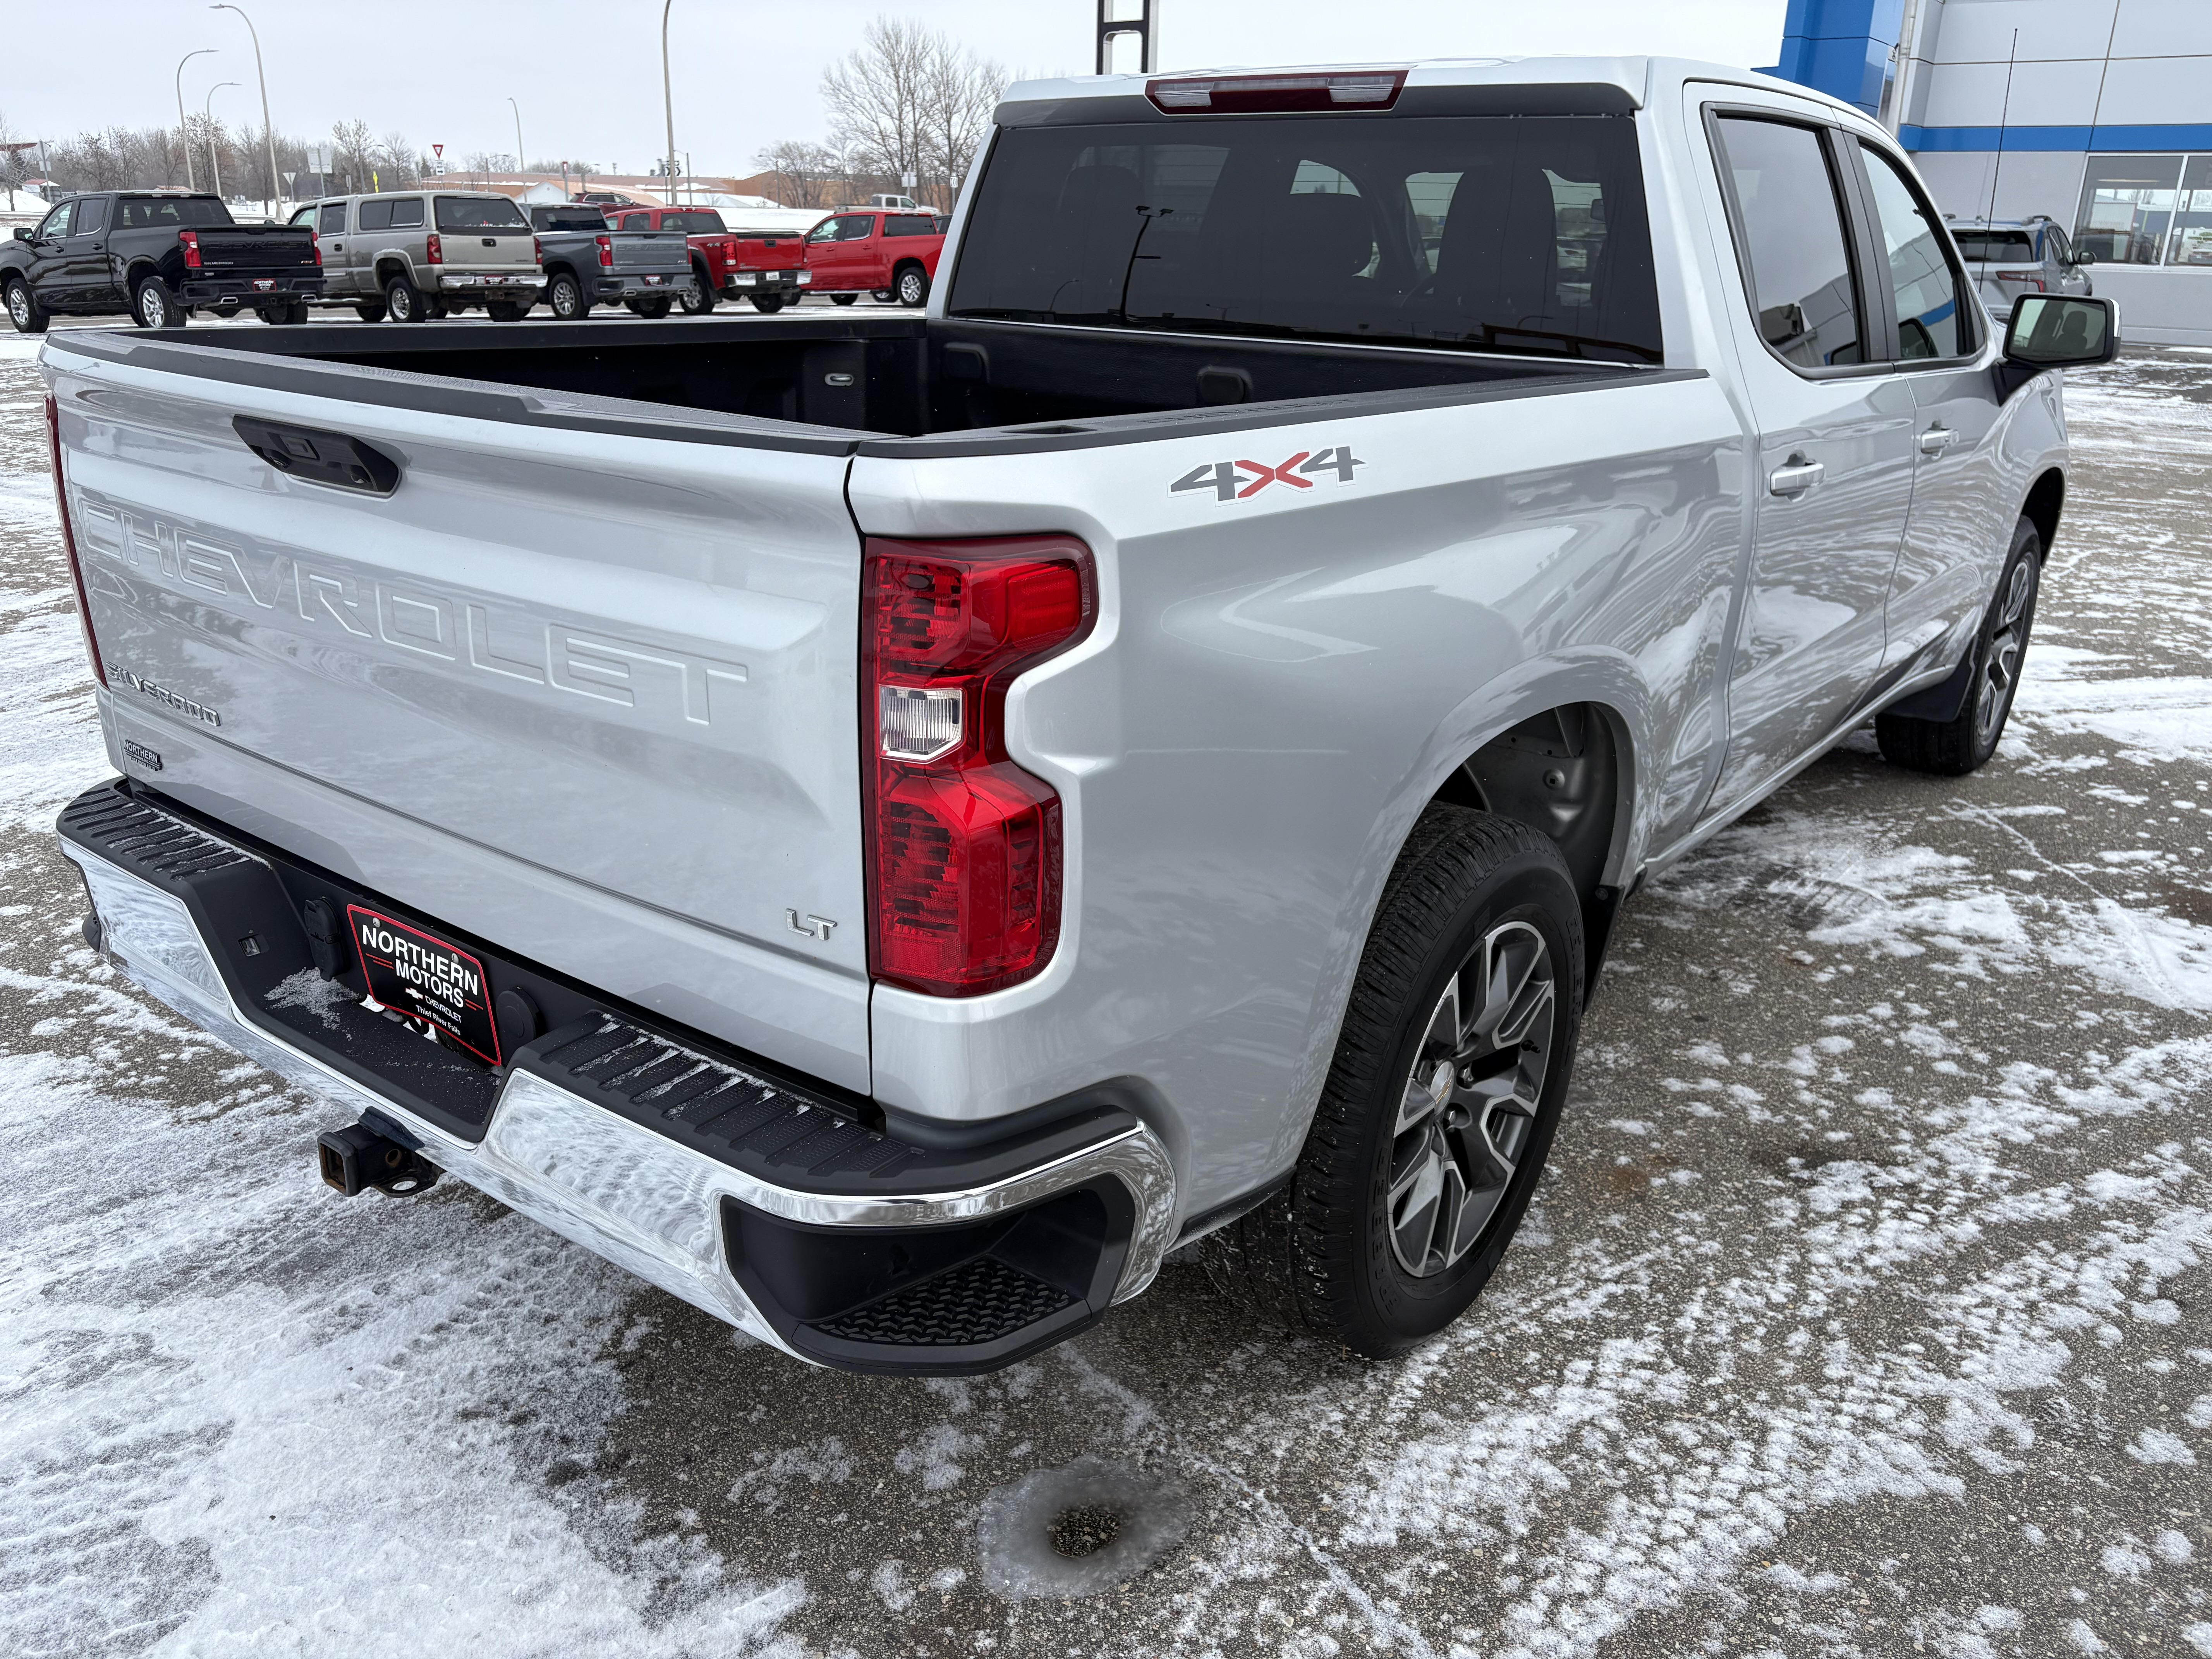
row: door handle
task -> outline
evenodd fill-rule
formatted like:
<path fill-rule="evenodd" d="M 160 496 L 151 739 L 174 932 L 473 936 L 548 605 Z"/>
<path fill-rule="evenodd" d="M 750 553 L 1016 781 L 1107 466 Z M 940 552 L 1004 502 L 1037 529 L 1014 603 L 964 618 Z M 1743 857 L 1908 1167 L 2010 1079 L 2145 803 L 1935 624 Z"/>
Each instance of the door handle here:
<path fill-rule="evenodd" d="M 1937 424 L 1930 428 L 1919 435 L 1918 447 L 1922 453 L 1931 457 L 1939 456 L 1961 435 L 1956 431 Z"/>
<path fill-rule="evenodd" d="M 1784 465 L 1770 474 L 1769 483 L 1770 493 L 1775 496 L 1791 497 L 1807 493 L 1820 482 L 1826 471 L 1822 463 L 1807 459 L 1801 453 L 1792 455 Z"/>

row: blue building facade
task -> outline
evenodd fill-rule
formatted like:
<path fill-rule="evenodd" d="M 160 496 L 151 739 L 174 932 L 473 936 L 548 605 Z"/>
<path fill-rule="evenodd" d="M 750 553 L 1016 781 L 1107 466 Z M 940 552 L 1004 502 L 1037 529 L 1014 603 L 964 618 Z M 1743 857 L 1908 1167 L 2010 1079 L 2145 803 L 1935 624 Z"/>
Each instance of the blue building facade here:
<path fill-rule="evenodd" d="M 1771 72 L 1853 103 L 1893 131 L 1915 159 L 1942 210 L 1957 219 L 2051 217 L 2094 258 L 2096 290 L 2119 299 L 2128 338 L 2212 345 L 2212 0 L 1789 0 L 1780 58 Z"/>

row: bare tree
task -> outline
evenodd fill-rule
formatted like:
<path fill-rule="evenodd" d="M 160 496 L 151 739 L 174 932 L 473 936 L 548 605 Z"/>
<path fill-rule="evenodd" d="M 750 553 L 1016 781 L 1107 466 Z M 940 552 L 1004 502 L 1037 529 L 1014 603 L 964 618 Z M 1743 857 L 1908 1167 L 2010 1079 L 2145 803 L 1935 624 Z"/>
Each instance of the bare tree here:
<path fill-rule="evenodd" d="M 3 112 L 0 112 L 0 188 L 6 190 L 9 211 L 15 210 L 15 193 L 23 189 L 30 175 L 35 142 L 21 140 Z"/>
<path fill-rule="evenodd" d="M 861 46 L 823 73 L 823 94 L 830 113 L 833 142 L 844 150 L 855 171 L 891 181 L 893 188 L 918 177 L 924 165 L 927 143 L 924 114 L 935 33 L 916 21 L 878 16 L 865 29 Z"/>
<path fill-rule="evenodd" d="M 771 174 L 775 197 L 787 207 L 802 209 L 833 207 L 847 172 L 842 156 L 829 145 L 787 139 L 759 152 L 755 164 Z"/>
<path fill-rule="evenodd" d="M 370 189 L 375 159 L 375 146 L 367 123 L 356 118 L 353 121 L 335 123 L 331 131 L 338 172 L 347 179 L 349 193 L 360 193 Z"/>
<path fill-rule="evenodd" d="M 393 131 L 386 134 L 377 144 L 378 162 L 380 173 L 388 184 L 411 186 L 421 183 L 423 174 L 421 157 L 417 149 L 404 134 Z"/>
<path fill-rule="evenodd" d="M 994 60 L 976 58 L 941 35 L 934 39 L 925 76 L 921 121 L 927 148 L 923 174 L 940 198 L 936 204 L 949 210 L 963 186 L 1009 77 L 1004 67 Z"/>

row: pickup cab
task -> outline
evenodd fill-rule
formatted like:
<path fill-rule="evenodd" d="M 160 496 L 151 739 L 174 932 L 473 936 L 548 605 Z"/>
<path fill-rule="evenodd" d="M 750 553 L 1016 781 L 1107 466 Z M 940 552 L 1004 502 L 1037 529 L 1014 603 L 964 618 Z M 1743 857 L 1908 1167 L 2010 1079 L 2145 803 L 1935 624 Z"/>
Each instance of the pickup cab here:
<path fill-rule="evenodd" d="M 682 291 L 678 302 L 686 314 L 703 314 L 714 309 L 719 298 L 750 299 L 756 308 L 771 313 L 802 297 L 811 275 L 805 270 L 804 234 L 729 228 L 720 211 L 709 209 L 638 208 L 609 211 L 610 222 L 621 230 L 680 230 L 686 234 L 691 251 L 691 282 Z"/>
<path fill-rule="evenodd" d="M 85 937 L 151 994 L 343 1111 L 316 1153 L 337 1192 L 465 1181 L 791 1355 L 863 1371 L 962 1374 L 999 1367 L 1095 1323 L 1182 1244 L 1291 1326 L 1370 1355 L 1401 1352 L 1463 1311 L 1499 1263 L 1542 1170 L 1613 921 L 1638 885 L 1869 720 L 1895 765 L 1962 778 L 2002 734 L 2067 490 L 2060 367 L 2108 361 L 2118 336 L 2109 299 L 2027 295 L 1998 335 L 1907 157 L 1853 107 L 1742 70 L 1632 57 L 1048 81 L 1015 86 L 954 217 L 958 257 L 924 313 L 648 323 L 580 343 L 561 329 L 234 331 L 201 341 L 68 330 L 43 344 L 55 471 L 114 778 L 67 806 L 58 831 L 90 894 Z"/>
<path fill-rule="evenodd" d="M 842 210 L 822 222 L 806 237 L 807 265 L 812 275 L 811 291 L 827 294 L 838 304 L 850 306 L 864 293 L 912 308 L 925 305 L 934 282 L 945 238 L 934 216 L 926 212 L 905 213 L 870 209 Z"/>
<path fill-rule="evenodd" d="M 615 228 L 605 211 L 591 204 L 533 205 L 529 216 L 536 231 L 547 303 L 556 320 L 585 320 L 596 305 L 621 304 L 644 319 L 664 319 L 693 276 L 689 240 L 684 231 Z"/>
<path fill-rule="evenodd" d="M 325 263 L 325 303 L 351 306 L 362 320 L 419 323 L 482 306 L 493 320 L 517 321 L 532 309 L 542 288 L 532 226 L 512 199 L 493 192 L 424 191 L 328 198 L 300 208 L 289 222 L 315 233 Z"/>
<path fill-rule="evenodd" d="M 21 333 L 40 333 L 52 315 L 128 315 L 147 328 L 181 327 L 194 309 L 227 316 L 248 308 L 270 323 L 300 324 L 323 290 L 324 273 L 313 237 L 293 228 L 235 224 L 224 204 L 215 196 L 159 191 L 79 195 L 55 205 L 34 228 L 16 229 L 11 240 L 0 244 L 0 289 L 13 326 Z"/>

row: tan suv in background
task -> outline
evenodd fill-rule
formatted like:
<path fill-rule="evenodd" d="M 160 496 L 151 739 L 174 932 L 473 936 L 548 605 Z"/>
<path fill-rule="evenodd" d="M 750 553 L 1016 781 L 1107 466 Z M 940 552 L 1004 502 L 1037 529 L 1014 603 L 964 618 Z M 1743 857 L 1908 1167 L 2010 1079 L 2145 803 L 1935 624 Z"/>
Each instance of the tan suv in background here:
<path fill-rule="evenodd" d="M 289 222 L 316 231 L 323 258 L 325 304 L 351 304 L 365 321 L 418 322 L 481 306 L 493 320 L 517 320 L 528 313 L 544 289 L 531 221 L 509 198 L 492 192 L 424 191 L 325 198 L 300 209 Z"/>

